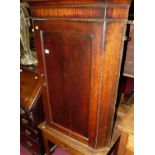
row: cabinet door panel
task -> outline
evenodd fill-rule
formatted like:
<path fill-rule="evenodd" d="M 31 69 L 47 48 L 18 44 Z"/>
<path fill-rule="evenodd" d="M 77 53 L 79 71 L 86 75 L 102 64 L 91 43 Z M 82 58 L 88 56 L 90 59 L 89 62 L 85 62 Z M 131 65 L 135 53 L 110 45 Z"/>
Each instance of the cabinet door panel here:
<path fill-rule="evenodd" d="M 52 115 L 52 120 L 53 122 L 87 137 L 88 135 L 88 124 L 89 108 L 90 86 L 91 52 L 91 37 L 84 35 L 77 34 L 71 33 L 55 33 L 43 32 L 43 41 L 44 49 L 49 50 L 49 54 L 45 54 L 45 60 L 47 79 L 49 98 L 51 107 Z"/>
<path fill-rule="evenodd" d="M 50 120 L 50 124 L 58 125 L 58 126 L 73 132 L 82 136 L 88 139 L 89 133 L 89 122 L 90 100 L 91 78 L 92 56 L 92 41 L 93 35 L 89 32 L 90 33 L 83 32 L 83 27 L 81 31 L 74 31 L 76 29 L 76 25 L 80 30 L 80 26 L 75 24 L 71 24 L 74 26 L 73 31 L 68 31 L 67 29 L 62 31 L 62 25 L 57 25 L 57 27 L 54 31 L 51 27 L 55 27 L 55 21 L 53 26 L 51 21 L 48 28 L 46 21 L 40 23 L 39 27 L 41 29 L 36 38 L 40 38 L 42 54 L 44 67 L 44 71 L 46 76 L 45 78 L 47 83 L 48 102 L 48 106 L 50 109 L 51 114 L 49 114 Z M 68 28 L 64 24 L 64 28 Z"/>

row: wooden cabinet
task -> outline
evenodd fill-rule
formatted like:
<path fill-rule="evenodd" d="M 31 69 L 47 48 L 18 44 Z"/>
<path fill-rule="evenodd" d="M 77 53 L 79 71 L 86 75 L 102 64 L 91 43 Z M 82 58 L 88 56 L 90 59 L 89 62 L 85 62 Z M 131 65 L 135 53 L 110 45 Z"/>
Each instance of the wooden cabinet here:
<path fill-rule="evenodd" d="M 128 38 L 130 39 L 128 39 L 126 45 L 127 43 L 126 51 L 125 51 L 126 53 L 125 58 L 124 71 L 123 75 L 125 76 L 134 78 L 134 24 L 132 24 L 134 23 L 130 24 L 128 28 L 129 30 L 129 34 Z"/>
<path fill-rule="evenodd" d="M 129 11 L 129 15 L 128 19 L 129 19 L 126 32 L 126 37 L 127 35 L 126 41 L 124 45 L 124 49 L 122 66 L 123 75 L 129 77 L 134 78 L 134 0 L 131 3 L 131 5 Z"/>
<path fill-rule="evenodd" d="M 39 75 L 30 71 L 23 69 L 22 70 L 20 74 L 20 120 L 20 141 L 32 154 L 37 155 L 41 155 L 43 154 L 45 150 L 44 149 L 42 136 L 39 129 L 38 129 L 37 125 L 43 121 L 44 121 L 44 112 L 42 96 L 43 81 L 42 80 L 39 76 Z"/>
<path fill-rule="evenodd" d="M 110 144 L 113 127 L 113 119 L 115 108 L 115 103 L 117 95 L 117 91 L 122 55 L 123 44 L 130 0 L 121 0 L 99 1 L 101 0 L 73 1 L 64 0 L 58 1 L 38 1 L 34 2 L 29 0 L 30 8 L 32 16 L 35 33 L 36 44 L 39 62 L 40 75 L 44 78 L 45 84 L 43 96 L 46 119 L 46 125 L 52 129 L 55 129 L 60 132 L 95 150 L 106 148 Z"/>
<path fill-rule="evenodd" d="M 73 131 L 73 135 L 77 136 L 77 133 L 83 139 L 87 139 L 89 134 L 88 129 L 92 120 L 90 119 L 89 112 L 93 110 L 90 104 L 91 75 L 92 57 L 92 44 L 95 42 L 93 38 L 93 33 L 91 30 L 91 24 L 74 22 L 61 22 L 45 21 L 41 23 L 41 24 L 34 20 L 34 24 L 38 26 L 42 34 L 37 33 L 39 39 L 37 41 L 41 42 L 42 49 L 42 57 L 44 57 L 43 63 L 46 67 L 44 70 L 47 86 L 46 89 L 48 96 L 48 102 L 46 106 L 48 106 L 51 113 L 51 116 L 48 117 L 49 121 L 48 122 L 50 126 L 57 127 L 66 131 L 68 130 Z M 68 27 L 72 27 L 72 29 L 68 29 Z M 67 27 L 63 27 L 64 24 Z"/>
<path fill-rule="evenodd" d="M 98 42 L 98 38 L 102 37 L 97 34 L 102 33 L 102 24 L 97 24 L 85 22 L 61 21 L 36 21 L 35 19 L 34 24 L 38 26 L 40 30 L 36 30 L 36 35 L 37 41 L 41 47 L 40 55 L 42 62 L 43 73 L 45 76 L 46 83 L 47 85 L 46 90 L 47 98 L 46 107 L 48 115 L 48 119 L 47 123 L 52 127 L 58 128 L 62 131 L 67 134 L 71 134 L 74 138 L 78 139 L 88 144 L 95 136 L 91 134 L 95 132 L 96 128 L 92 126 L 96 120 L 97 105 L 92 102 L 97 99 L 93 96 L 96 90 L 92 88 L 94 87 L 99 88 L 99 82 L 100 82 L 96 68 L 98 64 L 97 55 L 99 58 L 100 50 L 95 47 L 100 47 L 101 41 Z M 97 27 L 93 30 L 94 25 Z M 91 68 L 94 67 L 94 70 Z M 95 74 L 92 72 L 96 72 Z"/>

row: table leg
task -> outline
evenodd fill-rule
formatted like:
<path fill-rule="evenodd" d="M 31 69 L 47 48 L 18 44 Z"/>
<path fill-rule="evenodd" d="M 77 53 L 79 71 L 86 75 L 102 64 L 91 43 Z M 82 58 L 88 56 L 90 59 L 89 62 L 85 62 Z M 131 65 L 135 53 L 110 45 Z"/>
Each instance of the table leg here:
<path fill-rule="evenodd" d="M 44 134 L 43 135 L 44 143 L 46 154 L 46 155 L 50 155 L 50 150 L 48 140 Z"/>

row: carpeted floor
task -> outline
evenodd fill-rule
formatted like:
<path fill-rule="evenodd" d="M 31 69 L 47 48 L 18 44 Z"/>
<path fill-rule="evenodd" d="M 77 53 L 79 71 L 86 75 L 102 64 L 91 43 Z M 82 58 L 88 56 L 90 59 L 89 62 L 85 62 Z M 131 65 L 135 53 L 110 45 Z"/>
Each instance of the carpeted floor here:
<path fill-rule="evenodd" d="M 21 145 L 20 146 L 20 155 L 33 155 L 26 149 L 24 149 L 26 148 Z"/>
<path fill-rule="evenodd" d="M 62 149 L 58 147 L 51 155 L 71 155 L 69 153 Z M 21 145 L 20 146 L 20 155 L 32 155 L 26 148 Z"/>
<path fill-rule="evenodd" d="M 66 151 L 58 147 L 52 154 L 53 155 L 72 155 L 70 154 Z"/>

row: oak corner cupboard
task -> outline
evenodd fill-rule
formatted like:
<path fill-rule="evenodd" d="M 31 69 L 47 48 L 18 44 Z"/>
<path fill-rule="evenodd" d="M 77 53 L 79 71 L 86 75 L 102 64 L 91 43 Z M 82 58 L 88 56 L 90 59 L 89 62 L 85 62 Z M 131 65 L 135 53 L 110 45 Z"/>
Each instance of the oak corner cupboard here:
<path fill-rule="evenodd" d="M 49 148 L 45 138 L 50 138 L 53 142 L 67 149 L 73 154 L 98 154 L 108 147 L 110 143 L 113 126 L 113 119 L 115 108 L 115 103 L 117 95 L 117 90 L 122 56 L 122 52 L 127 19 L 130 2 L 129 0 L 79 0 L 75 1 L 71 0 L 23 0 L 29 3 L 35 31 L 35 36 L 37 51 L 39 62 L 39 68 L 40 74 L 44 79 L 44 89 L 43 96 L 46 120 L 45 124 L 43 128 L 43 132 L 46 148 Z"/>

